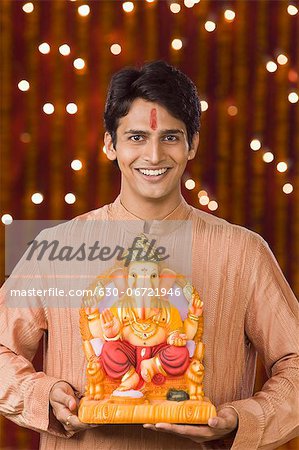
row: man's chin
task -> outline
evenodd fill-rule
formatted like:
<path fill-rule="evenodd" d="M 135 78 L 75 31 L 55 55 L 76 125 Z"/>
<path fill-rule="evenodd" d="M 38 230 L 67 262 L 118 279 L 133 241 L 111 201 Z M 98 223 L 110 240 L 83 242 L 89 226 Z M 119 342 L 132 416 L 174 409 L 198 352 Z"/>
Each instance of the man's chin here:
<path fill-rule="evenodd" d="M 144 200 L 149 202 L 151 201 L 160 202 L 158 201 L 163 201 L 167 198 L 168 194 L 168 193 L 164 191 L 162 192 L 150 192 L 142 193 L 141 196 Z"/>

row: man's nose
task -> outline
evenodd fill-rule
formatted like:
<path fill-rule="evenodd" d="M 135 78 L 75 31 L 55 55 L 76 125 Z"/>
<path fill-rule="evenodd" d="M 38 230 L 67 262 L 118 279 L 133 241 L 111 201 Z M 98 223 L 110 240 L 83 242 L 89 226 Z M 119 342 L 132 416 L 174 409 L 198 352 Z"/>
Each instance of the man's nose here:
<path fill-rule="evenodd" d="M 150 141 L 146 147 L 146 149 L 144 157 L 145 161 L 154 165 L 156 165 L 163 160 L 164 156 L 163 148 L 162 144 L 158 141 L 154 140 Z"/>

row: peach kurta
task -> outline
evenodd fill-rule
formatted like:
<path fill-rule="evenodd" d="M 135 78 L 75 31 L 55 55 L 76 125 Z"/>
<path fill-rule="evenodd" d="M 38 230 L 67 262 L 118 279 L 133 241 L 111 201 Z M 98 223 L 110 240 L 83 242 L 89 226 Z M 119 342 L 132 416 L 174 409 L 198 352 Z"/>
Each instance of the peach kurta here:
<path fill-rule="evenodd" d="M 66 380 L 80 393 L 84 392 L 86 363 L 83 351 L 79 328 L 79 310 L 71 305 L 71 299 L 64 298 L 64 303 L 52 305 L 43 297 L 28 299 L 27 307 L 7 306 L 6 302 L 10 287 L 30 289 L 38 277 L 40 285 L 54 287 L 56 282 L 56 267 L 54 262 L 47 266 L 45 277 L 43 262 L 21 260 L 16 270 L 18 275 L 13 277 L 4 285 L 0 318 L 0 412 L 18 424 L 41 432 L 41 449 L 55 449 L 152 450 L 182 448 L 186 449 L 231 448 L 238 450 L 270 449 L 275 448 L 295 436 L 298 429 L 298 391 L 298 304 L 275 259 L 264 240 L 257 234 L 191 207 L 183 199 L 178 207 L 162 221 L 148 223 L 135 217 L 123 207 L 118 196 L 115 202 L 57 227 L 44 231 L 42 235 L 54 240 L 59 230 L 70 242 L 82 232 L 82 224 L 86 221 L 134 221 L 135 232 L 145 232 L 148 227 L 155 234 L 169 232 L 168 221 L 192 221 L 192 282 L 198 291 L 204 303 L 205 328 L 203 339 L 206 347 L 204 392 L 219 409 L 225 404 L 231 404 L 239 414 L 239 429 L 232 439 L 220 440 L 200 445 L 190 440 L 172 435 L 145 430 L 140 425 L 106 425 L 71 436 L 66 434 L 51 412 L 49 406 L 49 391 L 57 380 Z M 270 377 L 261 391 L 252 396 L 257 351 L 261 356 Z M 45 335 L 44 372 L 36 373 L 30 362 L 35 354 L 40 338 Z M 109 238 L 118 242 L 117 227 L 109 233 Z M 72 285 L 72 275 L 67 282 Z M 121 226 L 119 233 L 126 233 Z"/>

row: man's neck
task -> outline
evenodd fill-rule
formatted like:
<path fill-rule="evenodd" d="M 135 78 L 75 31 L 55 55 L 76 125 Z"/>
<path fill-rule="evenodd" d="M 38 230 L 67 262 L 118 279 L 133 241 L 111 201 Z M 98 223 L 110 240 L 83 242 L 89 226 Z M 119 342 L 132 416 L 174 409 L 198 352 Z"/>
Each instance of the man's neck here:
<path fill-rule="evenodd" d="M 171 199 L 145 199 L 143 198 L 138 201 L 138 199 L 130 199 L 121 192 L 120 195 L 120 200 L 123 206 L 132 214 L 143 220 L 161 220 L 168 216 L 171 212 L 175 210 L 182 200 L 182 196 L 181 193 L 175 197 Z"/>

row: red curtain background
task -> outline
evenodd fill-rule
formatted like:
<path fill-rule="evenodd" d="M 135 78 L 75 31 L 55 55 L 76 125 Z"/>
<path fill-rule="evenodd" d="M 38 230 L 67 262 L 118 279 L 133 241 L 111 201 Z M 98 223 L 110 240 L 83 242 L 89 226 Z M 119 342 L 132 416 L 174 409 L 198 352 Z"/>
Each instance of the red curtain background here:
<path fill-rule="evenodd" d="M 9 213 L 15 219 L 66 219 L 113 201 L 119 190 L 119 171 L 107 160 L 103 150 L 103 111 L 107 87 L 112 74 L 125 65 L 140 65 L 149 60 L 163 59 L 179 67 L 193 79 L 203 100 L 207 101 L 208 109 L 203 112 L 200 149 L 197 159 L 188 166 L 184 181 L 191 177 L 195 182 L 195 189 L 189 190 L 183 187 L 184 196 L 191 204 L 260 233 L 269 243 L 295 293 L 299 294 L 299 228 L 298 103 L 288 101 L 289 92 L 298 92 L 298 14 L 290 15 L 286 9 L 291 2 L 282 0 L 246 0 L 228 1 L 202 0 L 189 9 L 182 1 L 135 0 L 133 12 L 124 12 L 121 1 L 33 1 L 33 11 L 27 14 L 23 9 L 25 1 L 1 0 L 1 214 Z M 0 449 L 36 449 L 39 435 L 0 419 Z M 211 200 L 216 200 L 219 206 L 214 212 L 199 204 L 198 191 L 205 189 Z M 288 62 L 269 73 L 265 64 L 282 53 L 287 56 Z M 71 170 L 70 162 L 80 158 L 84 167 L 79 171 Z M 37 205 L 30 200 L 34 192 L 43 193 L 44 201 Z M 72 65 L 75 58 L 83 58 L 86 66 L 79 71 Z M 226 20 L 223 12 L 228 8 L 234 10 L 236 14 L 234 21 Z M 76 114 L 66 113 L 67 103 L 75 103 L 79 109 Z M 174 38 L 181 39 L 183 48 L 175 51 L 170 44 Z M 67 43 L 71 50 L 69 56 L 60 55 L 58 48 Z M 255 152 L 249 147 L 252 139 L 261 140 L 261 148 Z M 71 205 L 65 202 L 64 195 L 71 192 L 75 194 L 76 202 Z M 89 5 L 90 11 L 86 17 L 78 14 L 78 6 Z M 53 114 L 44 114 L 44 103 L 53 103 L 55 110 Z M 30 83 L 29 91 L 21 91 L 17 85 L 22 79 Z M 42 54 L 38 48 L 43 41 L 50 45 L 50 53 Z M 119 55 L 111 54 L 110 46 L 117 43 L 123 48 Z M 281 174 L 276 168 L 277 162 L 286 162 L 289 168 Z M 266 163 L 263 159 L 264 152 L 273 152 L 274 162 Z M 260 366 L 257 379 L 257 389 L 264 381 L 264 372 Z M 170 11 L 170 3 L 180 3 L 181 11 L 176 14 Z M 209 19 L 217 25 L 213 32 L 206 31 L 205 24 Z M 285 183 L 292 183 L 294 191 L 286 195 L 282 189 Z M 281 448 L 296 449 L 299 443 L 294 441 Z M 2 230 L 2 264 L 4 260 L 4 224 Z M 41 354 L 36 359 L 37 366 L 41 366 Z M 233 116 L 231 106 L 237 107 Z"/>

